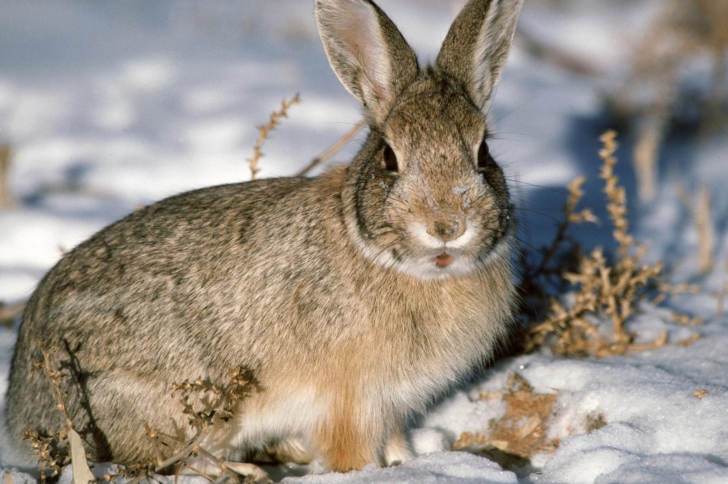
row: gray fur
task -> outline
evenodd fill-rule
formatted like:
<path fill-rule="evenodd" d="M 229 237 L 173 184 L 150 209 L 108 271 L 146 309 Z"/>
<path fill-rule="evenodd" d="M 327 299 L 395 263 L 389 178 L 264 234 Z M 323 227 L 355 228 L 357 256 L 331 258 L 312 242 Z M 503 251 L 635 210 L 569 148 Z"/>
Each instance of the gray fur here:
<path fill-rule="evenodd" d="M 251 369 L 258 382 L 258 391 L 239 404 L 234 421 L 219 426 L 204 446 L 226 459 L 242 460 L 258 451 L 305 460 L 304 446 L 336 472 L 403 460 L 409 453 L 401 430 L 406 421 L 492 354 L 492 348 L 507 331 L 515 298 L 510 268 L 511 208 L 503 174 L 495 164 L 477 170 L 477 150 L 486 133 L 484 117 L 462 82 L 463 69 L 450 70 L 451 54 L 441 54 L 436 67 L 418 71 L 416 60 L 394 25 L 372 2 L 361 0 L 316 0 L 316 13 L 330 60 L 343 82 L 366 106 L 373 129 L 351 165 L 335 167 L 316 179 L 282 178 L 208 188 L 175 196 L 140 210 L 103 230 L 67 254 L 40 283 L 25 311 L 12 364 L 5 416 L 12 436 L 19 441 L 24 429 L 58 430 L 63 423 L 44 375 L 30 371 L 40 347 L 55 348 L 57 361 L 71 370 L 72 378 L 64 382 L 71 415 L 94 460 L 126 464 L 155 455 L 145 435 L 142 422 L 168 433 L 185 434 L 187 421 L 171 392 L 172 383 L 200 377 L 223 383 L 229 370 L 241 365 Z M 353 6 L 373 8 L 390 66 L 386 101 L 373 107 L 355 81 L 368 72 L 352 72 L 351 49 L 330 47 L 344 42 L 331 27 L 330 12 Z M 456 22 L 475 24 L 489 2 L 471 1 Z M 400 166 L 397 174 L 384 169 L 383 155 L 387 142 L 394 149 Z M 469 43 L 479 31 L 454 28 L 444 47 L 459 39 Z M 493 65 L 501 65 L 511 39 L 498 36 L 504 44 L 495 48 Z M 448 253 L 453 263 L 442 268 L 435 263 Z"/>

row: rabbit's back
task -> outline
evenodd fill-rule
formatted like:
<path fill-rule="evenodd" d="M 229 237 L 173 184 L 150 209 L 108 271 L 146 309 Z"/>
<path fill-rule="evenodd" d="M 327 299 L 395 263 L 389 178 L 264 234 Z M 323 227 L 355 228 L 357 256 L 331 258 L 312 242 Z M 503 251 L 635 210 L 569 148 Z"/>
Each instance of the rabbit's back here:
<path fill-rule="evenodd" d="M 24 429 L 58 429 L 63 423 L 44 375 L 31 369 L 40 356 L 39 345 L 53 352 L 63 366 L 75 365 L 95 403 L 95 418 L 133 427 L 140 432 L 143 420 L 167 426 L 169 417 L 159 418 L 160 407 L 154 400 L 164 396 L 163 405 L 178 414 L 180 407 L 170 396 L 172 383 L 202 377 L 224 383 L 230 370 L 240 365 L 261 372 L 284 355 L 287 362 L 295 357 L 296 342 L 306 340 L 306 352 L 316 351 L 334 336 L 324 328 L 304 327 L 311 318 L 290 318 L 289 302 L 302 297 L 312 281 L 320 280 L 325 291 L 333 231 L 344 230 L 322 212 L 336 211 L 340 196 L 326 179 L 283 179 L 222 186 L 185 193 L 142 209 L 103 230 L 67 254 L 44 278 L 28 304 L 19 332 L 8 395 L 7 417 L 12 431 L 21 436 Z M 82 421 L 90 418 L 83 408 L 82 395 L 69 391 L 70 411 Z M 128 380 L 128 387 L 120 392 L 92 388 L 110 379 Z M 117 404 L 105 407 L 98 400 L 109 401 L 124 394 L 140 402 L 129 401 L 122 412 Z M 325 305 L 309 303 L 308 311 L 323 313 L 313 320 L 323 321 Z M 303 254 L 296 246 L 303 242 L 306 248 Z M 103 415 L 109 408 L 120 415 Z M 139 411 L 148 403 L 149 415 Z"/>

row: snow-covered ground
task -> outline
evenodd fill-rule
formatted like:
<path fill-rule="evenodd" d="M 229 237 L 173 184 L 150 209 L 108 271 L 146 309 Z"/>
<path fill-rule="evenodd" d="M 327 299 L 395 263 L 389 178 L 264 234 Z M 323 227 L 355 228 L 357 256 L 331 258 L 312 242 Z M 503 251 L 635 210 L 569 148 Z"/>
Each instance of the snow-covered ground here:
<path fill-rule="evenodd" d="M 26 300 L 41 277 L 65 251 L 136 207 L 185 190 L 250 178 L 247 163 L 261 125 L 282 100 L 300 91 L 302 100 L 265 145 L 261 176 L 294 174 L 360 120 L 357 103 L 340 85 L 329 68 L 315 30 L 311 2 L 299 0 L 104 2 L 71 1 L 27 2 L 0 0 L 0 142 L 11 142 L 15 155 L 10 179 L 16 205 L 0 212 L 0 302 L 11 303 Z M 287 482 L 336 483 L 387 482 L 726 483 L 728 472 L 728 317 L 718 312 L 716 293 L 728 279 L 728 138 L 715 134 L 702 138 L 675 135 L 662 150 L 658 195 L 653 203 L 637 204 L 635 178 L 629 163 L 630 136 L 624 135 L 618 170 L 630 198 L 630 218 L 636 237 L 649 245 L 648 258 L 662 261 L 673 270 L 675 280 L 702 284 L 701 293 L 670 301 L 671 306 L 704 319 L 703 328 L 684 328 L 671 322 L 668 310 L 647 305 L 632 327 L 648 340 L 667 330 L 672 341 L 680 341 L 699 331 L 705 337 L 688 347 L 669 346 L 658 350 L 600 360 L 556 358 L 543 353 L 501 360 L 483 377 L 434 407 L 410 432 L 418 458 L 400 467 L 288 478 Z M 532 35 L 584 56 L 605 75 L 594 77 L 576 75 L 532 57 L 517 43 L 491 109 L 496 135 L 491 151 L 507 172 L 526 227 L 521 236 L 536 247 L 548 240 L 566 194 L 562 187 L 578 175 L 587 175 L 585 206 L 593 207 L 603 219 L 597 137 L 607 124 L 601 96 L 624 72 L 629 51 L 654 9 L 639 2 L 585 2 L 569 16 L 535 0 L 525 7 L 521 23 Z M 481 433 L 506 410 L 501 399 L 479 399 L 480 392 L 502 392 L 510 374 L 519 373 L 540 393 L 556 395 L 547 437 L 561 440 L 556 452 L 534 455 L 531 469 L 517 475 L 482 457 L 448 450 L 462 432 Z M 382 0 L 378 3 L 388 12 L 423 59 L 433 59 L 460 1 Z M 702 184 L 710 188 L 715 236 L 716 269 L 703 276 L 696 267 L 698 238 L 690 211 L 678 195 L 680 185 L 692 193 Z M 4 394 L 15 329 L 0 329 L 0 392 Z M 580 229 L 585 245 L 611 245 L 608 224 Z M 355 153 L 362 134 L 334 158 L 343 162 Z M 606 425 L 587 434 L 586 418 L 602 415 Z M 273 469 L 278 476 L 301 474 L 305 469 Z M 15 483 L 28 478 L 15 471 Z M 8 449 L 0 447 L 0 462 Z"/>

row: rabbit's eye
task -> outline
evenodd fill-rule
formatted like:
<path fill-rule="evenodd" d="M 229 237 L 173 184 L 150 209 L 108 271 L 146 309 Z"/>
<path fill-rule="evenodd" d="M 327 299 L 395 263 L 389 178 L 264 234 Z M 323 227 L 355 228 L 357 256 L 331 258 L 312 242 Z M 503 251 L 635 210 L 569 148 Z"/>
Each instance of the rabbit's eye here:
<path fill-rule="evenodd" d="M 489 147 L 486 141 L 482 141 L 478 151 L 478 168 L 487 168 L 492 167 L 495 163 L 490 153 Z"/>
<path fill-rule="evenodd" d="M 388 144 L 384 151 L 384 164 L 387 171 L 394 172 L 398 172 L 398 163 L 397 158 L 392 148 Z"/>

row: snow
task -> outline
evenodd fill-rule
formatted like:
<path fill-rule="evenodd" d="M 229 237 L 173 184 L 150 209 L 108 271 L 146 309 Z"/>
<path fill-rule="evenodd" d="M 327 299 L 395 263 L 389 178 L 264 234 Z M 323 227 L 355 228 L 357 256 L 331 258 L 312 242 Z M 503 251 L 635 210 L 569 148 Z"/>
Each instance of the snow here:
<path fill-rule="evenodd" d="M 1 2 L 0 30 L 0 141 L 11 142 L 16 154 L 10 179 L 17 205 L 0 213 L 0 302 L 24 301 L 46 271 L 69 249 L 137 206 L 189 189 L 250 178 L 245 158 L 251 156 L 257 129 L 282 100 L 300 91 L 302 99 L 264 147 L 263 176 L 292 175 L 359 121 L 358 106 L 330 71 L 315 31 L 311 4 L 292 0 L 219 1 L 205 6 L 189 1 L 100 3 L 61 0 L 51 3 Z M 648 259 L 664 261 L 674 280 L 702 284 L 701 293 L 672 299 L 666 308 L 645 304 L 631 327 L 647 342 L 667 329 L 671 341 L 681 341 L 700 331 L 704 338 L 687 347 L 674 346 L 605 360 L 556 358 L 545 352 L 500 360 L 481 377 L 441 401 L 409 429 L 417 458 L 398 467 L 340 474 L 320 474 L 321 468 L 284 467 L 272 470 L 272 475 L 303 483 L 415 482 L 558 483 L 728 483 L 728 319 L 712 295 L 728 280 L 728 195 L 728 142 L 724 134 L 700 139 L 677 135 L 662 150 L 660 182 L 654 203 L 636 203 L 636 181 L 629 163 L 631 138 L 625 133 L 617 170 L 630 196 L 630 222 L 637 239 L 649 243 Z M 598 136 L 608 123 L 602 111 L 602 93 L 624 70 L 630 42 L 654 11 L 654 2 L 631 2 L 624 32 L 613 27 L 624 17 L 621 6 L 591 1 L 575 10 L 550 12 L 543 1 L 525 7 L 523 21 L 538 38 L 556 39 L 559 47 L 583 53 L 605 74 L 599 80 L 570 73 L 535 59 L 516 45 L 490 111 L 495 134 L 490 150 L 505 169 L 525 227 L 521 236 L 527 244 L 538 245 L 548 240 L 566 195 L 563 186 L 579 175 L 587 175 L 585 206 L 593 207 L 606 222 L 598 172 Z M 556 453 L 533 456 L 530 469 L 518 475 L 483 457 L 448 450 L 463 432 L 483 432 L 506 411 L 501 399 L 478 399 L 478 392 L 500 392 L 516 371 L 540 393 L 557 395 L 548 435 L 561 441 Z M 424 59 L 433 59 L 458 2 L 379 1 Z M 680 184 L 691 194 L 703 183 L 711 190 L 716 240 L 716 267 L 708 274 L 699 274 L 696 256 L 698 238 L 689 210 L 678 195 Z M 15 329 L 0 329 L 0 391 L 4 395 Z M 584 244 L 611 246 L 608 224 L 579 229 Z M 685 328 L 670 321 L 669 307 L 704 318 L 703 328 Z M 29 475 L 6 467 L 0 477 L 19 482 L 33 482 Z M 362 134 L 334 157 L 345 162 L 355 153 Z M 602 414 L 607 425 L 588 433 L 585 419 Z M 11 449 L 1 444 L 0 461 L 6 462 Z M 71 482 L 68 469 L 60 482 Z"/>

